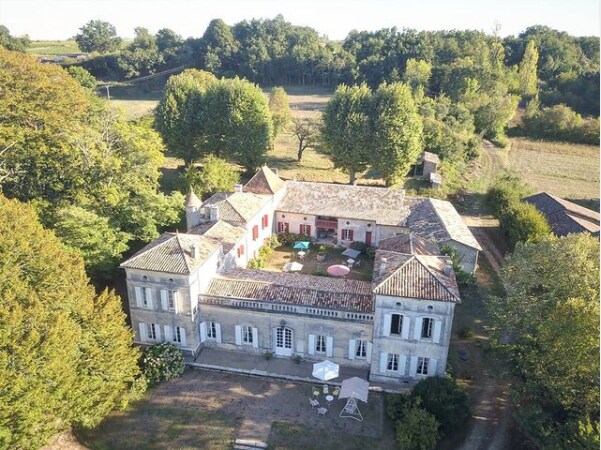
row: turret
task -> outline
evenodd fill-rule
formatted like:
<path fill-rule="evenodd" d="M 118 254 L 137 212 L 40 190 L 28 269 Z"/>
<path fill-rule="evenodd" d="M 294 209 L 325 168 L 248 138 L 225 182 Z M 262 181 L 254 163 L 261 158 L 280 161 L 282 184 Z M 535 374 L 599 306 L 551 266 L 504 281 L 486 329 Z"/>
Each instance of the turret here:
<path fill-rule="evenodd" d="M 202 203 L 193 191 L 191 188 L 186 200 L 185 206 L 186 214 L 186 221 L 187 231 L 190 231 L 194 227 L 200 224 L 201 218 L 200 210 Z"/>

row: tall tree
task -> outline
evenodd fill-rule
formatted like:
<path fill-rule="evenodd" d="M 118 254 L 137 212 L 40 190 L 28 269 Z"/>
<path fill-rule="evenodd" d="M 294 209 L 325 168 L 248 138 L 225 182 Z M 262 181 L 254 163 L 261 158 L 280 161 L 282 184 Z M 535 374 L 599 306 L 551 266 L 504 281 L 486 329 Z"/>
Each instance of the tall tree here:
<path fill-rule="evenodd" d="M 370 163 L 373 156 L 372 149 L 372 139 L 370 117 L 370 103 L 372 92 L 366 84 L 351 87 L 344 85 L 339 86 L 329 101 L 324 112 L 322 133 L 323 149 L 330 157 L 336 167 L 340 168 L 349 174 L 349 180 L 351 184 L 355 182 L 357 173 L 364 171 Z"/>
<path fill-rule="evenodd" d="M 198 195 L 205 198 L 219 192 L 233 192 L 236 184 L 240 182 L 240 175 L 239 171 L 225 160 L 212 155 L 208 155 L 200 161 L 200 167 L 193 165 L 189 167 L 183 176 L 184 186 L 186 192 L 192 190 Z"/>
<path fill-rule="evenodd" d="M 383 176 L 388 186 L 398 185 L 402 182 L 411 165 L 415 163 L 422 150 L 423 126 L 421 117 L 417 112 L 409 86 L 398 83 L 388 85 L 382 84 L 373 95 L 371 112 L 372 130 L 373 165 Z"/>
<path fill-rule="evenodd" d="M 117 36 L 116 29 L 113 25 L 108 22 L 97 20 L 91 20 L 80 28 L 80 32 L 74 37 L 81 51 L 88 52 L 92 52 L 107 53 L 118 49 L 121 43 L 121 39 Z"/>
<path fill-rule="evenodd" d="M 274 137 L 276 136 L 286 128 L 290 122 L 291 117 L 288 98 L 286 91 L 281 87 L 274 87 L 270 93 L 268 106 L 272 115 L 274 130 Z"/>
<path fill-rule="evenodd" d="M 522 60 L 519 66 L 520 94 L 526 99 L 530 99 L 536 96 L 538 91 L 537 85 L 538 77 L 537 79 L 538 52 L 534 40 L 530 40 L 527 44 Z"/>
<path fill-rule="evenodd" d="M 138 388 L 143 388 L 138 364 L 139 352 L 133 346 L 133 333 L 126 325 L 120 299 L 111 291 L 96 296 L 85 275 L 81 258 L 65 251 L 51 231 L 44 229 L 30 206 L 0 196 L 0 321 L 0 391 L 0 448 L 38 448 L 56 433 L 74 425 L 89 427 L 96 426 L 113 408 L 124 407 L 139 395 Z"/>
<path fill-rule="evenodd" d="M 414 91 L 421 87 L 421 88 L 425 90 L 427 89 L 432 69 L 432 65 L 426 61 L 418 60 L 412 58 L 407 60 L 405 72 L 403 76 L 403 81 L 411 87 Z"/>
<path fill-rule="evenodd" d="M 3 25 L 0 25 L 0 46 L 10 50 L 16 51 L 25 52 L 27 48 L 30 44 L 30 40 L 28 36 L 24 36 L 18 37 L 11 36 L 9 29 Z"/>
<path fill-rule="evenodd" d="M 292 121 L 290 128 L 291 133 L 298 139 L 297 162 L 301 162 L 304 150 L 310 147 L 314 147 L 316 144 L 320 134 L 319 127 L 319 121 L 316 119 L 305 117 L 294 117 Z"/>

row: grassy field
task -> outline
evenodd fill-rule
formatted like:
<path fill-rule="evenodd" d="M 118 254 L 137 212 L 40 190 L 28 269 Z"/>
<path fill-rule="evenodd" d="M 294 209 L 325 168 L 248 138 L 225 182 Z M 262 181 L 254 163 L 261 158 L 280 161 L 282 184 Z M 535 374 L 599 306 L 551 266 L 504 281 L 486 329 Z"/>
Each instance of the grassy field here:
<path fill-rule="evenodd" d="M 58 54 L 75 53 L 79 53 L 80 51 L 75 41 L 73 40 L 67 40 L 65 41 L 31 41 L 30 47 L 27 49 L 27 53 L 38 56 L 50 56 Z"/>

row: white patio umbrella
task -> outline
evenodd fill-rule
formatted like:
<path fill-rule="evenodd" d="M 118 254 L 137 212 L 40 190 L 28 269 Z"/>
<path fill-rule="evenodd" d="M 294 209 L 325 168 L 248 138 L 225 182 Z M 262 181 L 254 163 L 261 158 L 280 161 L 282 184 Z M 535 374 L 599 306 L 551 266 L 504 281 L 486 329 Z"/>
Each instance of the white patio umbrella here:
<path fill-rule="evenodd" d="M 289 262 L 284 265 L 282 270 L 288 272 L 301 271 L 303 267 L 303 265 L 297 262 Z"/>
<path fill-rule="evenodd" d="M 339 376 L 339 365 L 328 360 L 320 362 L 313 365 L 313 371 L 312 376 L 319 379 L 323 381 L 327 381 L 335 378 Z"/>

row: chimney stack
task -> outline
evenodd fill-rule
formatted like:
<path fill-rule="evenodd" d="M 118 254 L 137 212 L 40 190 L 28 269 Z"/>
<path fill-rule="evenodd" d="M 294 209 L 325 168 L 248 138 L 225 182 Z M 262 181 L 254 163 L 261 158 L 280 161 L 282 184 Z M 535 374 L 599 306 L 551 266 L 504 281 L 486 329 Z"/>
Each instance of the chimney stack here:
<path fill-rule="evenodd" d="M 444 266 L 443 271 L 443 273 L 448 276 L 449 275 L 450 275 L 453 269 L 452 264 L 448 263 Z"/>
<path fill-rule="evenodd" d="M 192 246 L 192 255 L 193 259 L 198 259 L 200 254 L 200 248 L 198 244 L 199 243 L 194 242 Z"/>
<path fill-rule="evenodd" d="M 239 192 L 239 193 L 243 192 L 243 185 L 241 184 L 235 184 L 235 192 Z"/>
<path fill-rule="evenodd" d="M 219 207 L 215 205 L 209 205 L 208 208 L 209 216 L 209 220 L 212 221 L 218 221 L 219 219 Z"/>
<path fill-rule="evenodd" d="M 387 266 L 387 258 L 381 258 L 381 263 L 379 269 L 379 276 L 383 276 L 386 270 Z"/>

